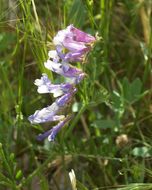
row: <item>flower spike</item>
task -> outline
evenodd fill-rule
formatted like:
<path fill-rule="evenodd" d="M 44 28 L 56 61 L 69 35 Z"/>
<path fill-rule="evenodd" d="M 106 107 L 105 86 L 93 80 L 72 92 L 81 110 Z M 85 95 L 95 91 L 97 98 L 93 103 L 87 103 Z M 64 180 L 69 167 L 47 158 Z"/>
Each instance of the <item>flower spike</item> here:
<path fill-rule="evenodd" d="M 76 28 L 72 25 L 69 25 L 66 29 L 60 30 L 54 38 L 53 42 L 56 48 L 57 49 L 49 51 L 48 56 L 48 60 L 44 64 L 45 67 L 53 72 L 62 76 L 69 80 L 69 82 L 58 84 L 52 84 L 47 75 L 47 74 L 43 73 L 41 78 L 35 80 L 34 84 L 38 87 L 37 91 L 41 94 L 48 93 L 52 93 L 55 98 L 58 97 L 51 105 L 40 110 L 36 110 L 34 114 L 28 117 L 28 120 L 33 124 L 43 123 L 48 122 L 54 122 L 59 121 L 54 127 L 47 131 L 43 134 L 41 134 L 36 138 L 39 140 L 43 140 L 47 137 L 49 141 L 54 141 L 55 137 L 60 130 L 71 120 L 72 116 L 70 115 L 66 116 L 66 114 L 62 114 L 69 103 L 71 104 L 72 100 L 74 96 L 77 91 L 76 85 L 82 81 L 86 75 L 82 70 L 75 67 L 68 63 L 77 62 L 82 62 L 92 47 L 92 43 L 96 42 L 96 38 Z"/>

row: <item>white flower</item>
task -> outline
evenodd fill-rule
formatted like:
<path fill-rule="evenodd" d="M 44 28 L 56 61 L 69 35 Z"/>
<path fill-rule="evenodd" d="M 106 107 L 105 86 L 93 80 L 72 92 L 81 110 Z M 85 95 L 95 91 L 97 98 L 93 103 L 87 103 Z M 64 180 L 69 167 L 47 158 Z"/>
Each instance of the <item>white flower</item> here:
<path fill-rule="evenodd" d="M 70 182 L 71 180 L 72 188 L 73 190 L 77 190 L 76 185 L 76 178 L 73 168 L 70 173 L 69 171 Z"/>

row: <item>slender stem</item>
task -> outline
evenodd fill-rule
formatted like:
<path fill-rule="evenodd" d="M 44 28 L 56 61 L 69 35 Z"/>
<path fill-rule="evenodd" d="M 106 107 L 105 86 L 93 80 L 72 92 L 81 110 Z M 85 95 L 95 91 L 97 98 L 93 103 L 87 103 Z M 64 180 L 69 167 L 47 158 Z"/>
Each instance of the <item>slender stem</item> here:
<path fill-rule="evenodd" d="M 71 134 L 73 129 L 77 123 L 83 112 L 86 110 L 87 106 L 86 104 L 83 104 L 78 113 L 74 118 L 72 122 L 65 135 L 65 137 L 66 139 L 69 135 L 70 137 L 70 133 Z"/>

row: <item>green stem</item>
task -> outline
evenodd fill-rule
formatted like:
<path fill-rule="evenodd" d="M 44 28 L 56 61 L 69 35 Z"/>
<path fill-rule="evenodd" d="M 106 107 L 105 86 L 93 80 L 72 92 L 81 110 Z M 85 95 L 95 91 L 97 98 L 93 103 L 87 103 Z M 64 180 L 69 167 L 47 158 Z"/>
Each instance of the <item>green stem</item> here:
<path fill-rule="evenodd" d="M 86 109 L 87 108 L 87 104 L 83 104 L 78 113 L 74 118 L 71 124 L 66 133 L 64 138 L 68 138 L 67 137 L 71 135 L 69 134 L 71 134 L 73 129 L 77 123 L 82 114 Z"/>

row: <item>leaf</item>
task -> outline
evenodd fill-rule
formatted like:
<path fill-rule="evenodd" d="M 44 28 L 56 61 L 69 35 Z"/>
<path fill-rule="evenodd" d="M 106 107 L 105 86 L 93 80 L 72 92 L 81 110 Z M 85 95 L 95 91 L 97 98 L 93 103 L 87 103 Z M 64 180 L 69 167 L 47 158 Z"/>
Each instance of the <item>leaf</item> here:
<path fill-rule="evenodd" d="M 138 78 L 136 78 L 131 84 L 126 77 L 123 80 L 123 94 L 124 98 L 127 102 L 131 104 L 139 99 L 141 94 L 142 84 L 141 80 Z"/>
<path fill-rule="evenodd" d="M 112 104 L 112 108 L 114 111 L 114 112 L 118 113 L 119 117 L 123 117 L 122 116 L 124 112 L 124 106 L 121 95 L 117 92 L 115 91 L 113 91 L 111 98 Z"/>
<path fill-rule="evenodd" d="M 105 88 L 102 86 L 100 86 L 100 91 L 95 93 L 94 96 L 94 100 L 96 101 L 90 101 L 89 104 L 90 107 L 94 107 L 98 105 L 99 104 L 104 103 L 108 105 L 109 103 L 110 105 L 109 101 L 109 97 L 110 95 L 106 88 Z"/>
<path fill-rule="evenodd" d="M 90 125 L 96 128 L 100 128 L 104 129 L 111 128 L 115 126 L 115 122 L 113 120 L 107 119 L 109 120 L 97 120 L 95 121 Z"/>
<path fill-rule="evenodd" d="M 143 157 L 143 158 L 151 156 L 149 152 L 149 148 L 145 146 L 141 147 L 135 147 L 132 151 L 132 155 L 139 157 Z"/>
<path fill-rule="evenodd" d="M 131 92 L 132 98 L 133 100 L 137 100 L 139 96 L 141 93 L 142 84 L 139 78 L 137 78 L 132 82 L 131 87 Z"/>

